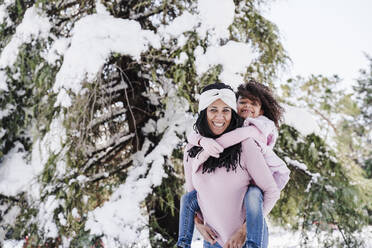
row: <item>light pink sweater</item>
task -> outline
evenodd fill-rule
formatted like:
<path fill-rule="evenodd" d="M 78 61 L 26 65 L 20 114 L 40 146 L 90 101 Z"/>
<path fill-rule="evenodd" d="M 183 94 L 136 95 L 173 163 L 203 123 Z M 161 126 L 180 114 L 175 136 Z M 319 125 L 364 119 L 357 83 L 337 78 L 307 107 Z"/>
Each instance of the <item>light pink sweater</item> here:
<path fill-rule="evenodd" d="M 282 190 L 288 182 L 289 180 L 290 171 L 283 160 L 278 157 L 273 150 L 278 134 L 277 129 L 273 121 L 264 116 L 260 116 L 256 118 L 246 118 L 242 128 L 238 128 L 230 132 L 223 135 L 219 138 L 215 140 L 224 148 L 237 144 L 248 138 L 253 138 L 260 147 L 267 165 L 271 171 L 279 189 Z M 188 136 L 188 142 L 193 145 L 197 145 L 202 136 L 196 133 L 194 133 Z"/>
<path fill-rule="evenodd" d="M 202 173 L 202 164 L 210 157 L 204 150 L 194 158 L 189 157 L 187 152 L 193 145 L 187 144 L 184 153 L 184 166 L 186 181 L 186 187 L 189 192 L 196 188 L 198 201 L 204 219 L 204 223 L 212 228 L 217 232 L 218 236 L 217 240 L 219 244 L 223 246 L 232 235 L 243 225 L 245 218 L 243 203 L 243 199 L 249 185 L 250 180 L 253 179 L 257 185 L 264 193 L 263 212 L 265 216 L 269 213 L 279 198 L 280 192 L 268 167 L 262 154 L 261 149 L 253 139 L 249 138 L 242 142 L 242 149 L 240 162 L 243 168 L 238 165 L 236 171 L 231 171 L 227 172 L 225 168 L 218 168 L 212 173 Z M 228 147 L 233 141 L 230 138 L 226 143 L 222 142 L 224 147 Z M 254 126 L 253 128 L 259 138 L 260 134 Z"/>

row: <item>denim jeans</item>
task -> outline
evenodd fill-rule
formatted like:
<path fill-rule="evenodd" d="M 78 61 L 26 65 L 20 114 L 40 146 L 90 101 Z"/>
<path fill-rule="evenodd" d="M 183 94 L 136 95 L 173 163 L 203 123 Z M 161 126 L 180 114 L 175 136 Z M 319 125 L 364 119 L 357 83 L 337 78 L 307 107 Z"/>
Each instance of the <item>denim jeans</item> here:
<path fill-rule="evenodd" d="M 249 186 L 244 198 L 244 206 L 246 210 L 246 220 L 247 234 L 246 239 L 245 248 L 268 248 L 268 230 L 267 225 L 265 219 L 263 215 L 263 194 L 260 188 L 256 186 Z"/>
<path fill-rule="evenodd" d="M 192 191 L 187 193 L 182 196 L 181 198 L 179 229 L 179 233 L 177 245 L 178 247 L 189 248 L 191 247 L 191 243 L 194 229 L 194 217 L 196 212 L 200 210 L 197 200 L 197 194 L 196 189 Z"/>
<path fill-rule="evenodd" d="M 268 244 L 268 231 L 265 219 L 264 219 L 262 211 L 263 201 L 263 195 L 261 190 L 256 186 L 249 186 L 249 187 L 244 197 L 244 205 L 246 212 L 247 238 L 243 248 L 267 248 Z M 194 227 L 194 218 L 195 212 L 200 210 L 197 200 L 196 191 L 194 190 L 182 196 L 181 201 L 181 206 L 179 228 L 179 235 L 177 245 L 179 247 L 190 248 L 191 244 Z M 204 248 L 220 248 L 221 246 L 217 243 L 213 245 L 206 241 L 204 241 Z"/>

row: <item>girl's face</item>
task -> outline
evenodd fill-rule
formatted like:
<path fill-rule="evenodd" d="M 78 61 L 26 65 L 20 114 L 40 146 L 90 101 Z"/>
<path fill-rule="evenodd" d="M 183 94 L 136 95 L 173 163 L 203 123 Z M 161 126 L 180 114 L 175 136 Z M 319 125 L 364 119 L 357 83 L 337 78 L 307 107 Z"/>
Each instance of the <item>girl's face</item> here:
<path fill-rule="evenodd" d="M 207 119 L 208 125 L 213 134 L 218 135 L 222 134 L 227 128 L 231 122 L 232 112 L 231 108 L 220 99 L 218 99 L 208 106 L 207 111 Z"/>
<path fill-rule="evenodd" d="M 263 114 L 263 110 L 261 108 L 261 103 L 258 101 L 253 101 L 247 98 L 246 98 L 239 96 L 238 99 L 237 105 L 237 109 L 238 115 L 245 119 L 246 117 L 255 118 Z"/>

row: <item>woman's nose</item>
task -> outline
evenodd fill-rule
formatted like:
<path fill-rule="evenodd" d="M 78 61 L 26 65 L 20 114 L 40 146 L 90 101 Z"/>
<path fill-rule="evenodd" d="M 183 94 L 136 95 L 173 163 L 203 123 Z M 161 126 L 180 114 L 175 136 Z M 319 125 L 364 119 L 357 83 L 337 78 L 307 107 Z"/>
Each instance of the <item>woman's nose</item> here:
<path fill-rule="evenodd" d="M 220 112 L 216 114 L 216 119 L 223 119 L 224 117 L 223 113 L 221 112 Z"/>

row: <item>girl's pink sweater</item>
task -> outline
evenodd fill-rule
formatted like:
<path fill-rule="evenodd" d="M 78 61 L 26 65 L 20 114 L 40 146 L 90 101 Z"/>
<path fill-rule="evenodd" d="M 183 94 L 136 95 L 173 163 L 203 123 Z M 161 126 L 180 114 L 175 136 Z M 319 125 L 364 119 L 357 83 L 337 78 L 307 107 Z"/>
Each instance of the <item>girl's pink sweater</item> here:
<path fill-rule="evenodd" d="M 202 173 L 201 165 L 208 159 L 209 155 L 204 150 L 194 158 L 189 157 L 187 152 L 193 145 L 187 144 L 184 154 L 184 166 L 186 181 L 186 187 L 189 192 L 196 189 L 199 205 L 204 219 L 204 223 L 212 228 L 217 232 L 218 236 L 217 240 L 219 244 L 223 246 L 227 240 L 244 224 L 245 216 L 243 206 L 243 199 L 252 178 L 256 184 L 264 192 L 263 208 L 263 212 L 265 216 L 269 213 L 279 198 L 280 192 L 268 167 L 264 159 L 261 149 L 258 145 L 251 137 L 242 142 L 242 148 L 240 164 L 235 171 L 231 171 L 227 172 L 225 168 L 218 168 L 212 173 Z M 224 148 L 235 142 L 229 138 L 223 141 L 219 140 Z M 258 139 L 262 134 L 256 128 L 252 126 Z"/>

